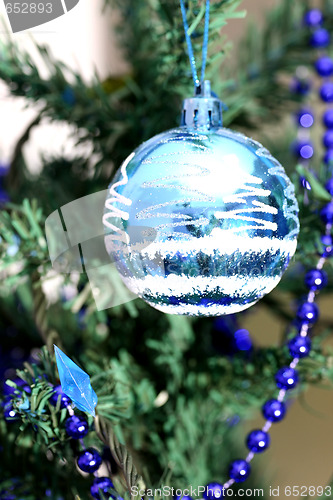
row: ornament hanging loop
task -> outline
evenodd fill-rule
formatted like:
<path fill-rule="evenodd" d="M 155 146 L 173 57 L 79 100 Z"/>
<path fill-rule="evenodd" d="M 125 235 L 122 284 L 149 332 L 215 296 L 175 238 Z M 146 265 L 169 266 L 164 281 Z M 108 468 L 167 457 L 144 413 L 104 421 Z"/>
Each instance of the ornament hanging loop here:
<path fill-rule="evenodd" d="M 204 82 L 208 48 L 209 28 L 210 2 L 210 0 L 206 0 L 205 11 L 205 22 L 203 39 L 202 54 L 201 81 L 200 79 L 199 81 L 196 65 L 191 39 L 189 32 L 189 28 L 186 16 L 186 10 L 184 0 L 180 0 L 180 5 L 182 16 L 185 35 L 188 51 L 189 59 L 191 67 L 192 75 L 195 87 L 200 93 L 201 86 Z"/>
<path fill-rule="evenodd" d="M 222 102 L 216 97 L 212 96 L 210 81 L 206 80 L 200 85 L 195 87 L 195 97 L 187 98 L 183 101 L 183 107 L 181 121 L 181 126 L 185 126 L 191 128 L 209 130 L 213 128 L 218 128 L 222 127 Z"/>

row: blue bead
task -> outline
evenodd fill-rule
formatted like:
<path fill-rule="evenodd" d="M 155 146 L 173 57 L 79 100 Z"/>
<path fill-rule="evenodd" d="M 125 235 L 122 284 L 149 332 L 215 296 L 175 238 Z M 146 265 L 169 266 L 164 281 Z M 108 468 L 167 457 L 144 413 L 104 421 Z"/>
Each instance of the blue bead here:
<path fill-rule="evenodd" d="M 248 434 L 246 443 L 249 450 L 255 453 L 259 453 L 262 452 L 267 449 L 270 443 L 270 438 L 269 434 L 261 430 L 255 430 Z"/>
<path fill-rule="evenodd" d="M 311 88 L 311 82 L 310 80 L 294 78 L 292 81 L 290 88 L 290 91 L 296 94 L 298 94 L 304 96 L 308 94 L 310 92 Z"/>
<path fill-rule="evenodd" d="M 17 377 L 12 380 L 18 387 L 18 390 L 20 390 L 24 391 L 29 394 L 31 393 L 31 387 L 24 381 L 18 377 Z M 4 384 L 3 389 L 3 394 L 6 395 L 10 395 L 15 393 L 16 389 L 13 387 L 8 385 L 6 380 Z"/>
<path fill-rule="evenodd" d="M 74 415 L 70 417 L 65 421 L 65 428 L 67 433 L 71 438 L 76 439 L 80 439 L 84 437 L 88 434 L 89 430 L 89 426 L 87 421 L 84 418 Z"/>
<path fill-rule="evenodd" d="M 330 165 L 333 160 L 333 148 L 329 148 L 326 152 L 323 158 L 323 162 L 327 165 Z"/>
<path fill-rule="evenodd" d="M 300 184 L 300 186 L 304 188 L 304 189 L 311 190 L 312 188 L 311 189 L 311 184 L 309 182 L 304 176 L 300 176 L 299 180 Z"/>
<path fill-rule="evenodd" d="M 235 480 L 236 483 L 242 482 L 244 481 L 249 477 L 251 470 L 249 463 L 242 459 L 240 459 L 233 461 L 230 465 L 229 470 L 229 474 L 230 478 Z"/>
<path fill-rule="evenodd" d="M 319 316 L 319 310 L 318 306 L 314 303 L 310 302 L 304 302 L 304 303 L 300 305 L 297 311 L 297 318 L 301 321 L 307 323 L 312 324 L 316 322 Z"/>
<path fill-rule="evenodd" d="M 315 48 L 326 47 L 329 45 L 330 41 L 330 36 L 329 32 L 325 29 L 324 28 L 320 28 L 315 31 L 312 34 L 310 38 L 310 45 Z"/>
<path fill-rule="evenodd" d="M 333 102 L 333 82 L 329 81 L 324 83 L 323 83 L 320 88 L 319 93 L 320 96 L 323 101 L 329 103 Z"/>
<path fill-rule="evenodd" d="M 333 129 L 333 109 L 327 109 L 323 115 L 323 124 L 329 129 Z"/>
<path fill-rule="evenodd" d="M 77 459 L 77 463 L 79 468 L 83 471 L 88 473 L 92 473 L 96 471 L 100 466 L 102 462 L 102 458 L 97 450 L 93 448 L 88 448 L 80 452 Z"/>
<path fill-rule="evenodd" d="M 10 165 L 5 163 L 0 163 L 0 178 L 1 178 L 5 177 L 8 173 L 10 168 Z"/>
<path fill-rule="evenodd" d="M 304 128 L 308 128 L 312 126 L 314 122 L 314 117 L 313 113 L 309 110 L 305 109 L 301 109 L 297 114 L 297 120 L 299 125 Z"/>
<path fill-rule="evenodd" d="M 215 500 L 223 497 L 223 485 L 219 483 L 215 482 L 211 482 L 206 485 L 205 490 L 203 494 L 203 498 L 207 500 Z"/>
<path fill-rule="evenodd" d="M 323 257 L 328 258 L 333 256 L 333 239 L 331 235 L 324 235 L 321 237 L 321 241 L 323 245 L 325 248 L 321 255 Z"/>
<path fill-rule="evenodd" d="M 297 385 L 298 379 L 298 374 L 296 370 L 292 368 L 288 367 L 284 367 L 279 370 L 275 376 L 275 379 L 278 387 L 281 389 L 289 390 L 293 388 Z"/>
<path fill-rule="evenodd" d="M 312 9 L 308 11 L 307 11 L 304 16 L 304 22 L 307 26 L 312 27 L 320 26 L 323 22 L 323 16 L 322 12 L 318 9 Z"/>
<path fill-rule="evenodd" d="M 235 331 L 234 336 L 234 341 L 237 349 L 241 351 L 247 351 L 251 350 L 253 346 L 249 331 L 245 329 L 240 329 Z"/>
<path fill-rule="evenodd" d="M 313 146 L 310 141 L 297 141 L 297 142 L 293 144 L 292 148 L 295 155 L 299 157 L 304 159 L 308 159 L 312 157 L 314 153 L 314 149 Z"/>
<path fill-rule="evenodd" d="M 301 358 L 306 357 L 309 355 L 311 348 L 311 341 L 309 337 L 296 336 L 290 340 L 288 345 L 290 354 L 294 358 Z"/>
<path fill-rule="evenodd" d="M 111 493 L 114 488 L 114 486 L 111 480 L 107 477 L 96 477 L 94 480 L 90 490 L 92 497 L 98 500 L 102 500 L 100 493 L 102 493 L 104 498 L 105 496 L 110 497 L 114 499 L 117 497 Z"/>
<path fill-rule="evenodd" d="M 18 419 L 17 414 L 12 405 L 10 404 L 9 404 L 5 406 L 4 411 L 4 419 L 8 421 L 15 420 L 17 420 Z"/>
<path fill-rule="evenodd" d="M 262 410 L 264 418 L 269 421 L 273 422 L 277 422 L 281 421 L 284 417 L 286 412 L 285 404 L 275 399 L 274 399 L 267 401 L 263 406 Z"/>
<path fill-rule="evenodd" d="M 323 57 L 319 57 L 315 63 L 315 68 L 318 74 L 323 77 L 327 77 L 332 75 L 333 73 L 333 61 L 330 57 L 326 56 L 321 56 Z"/>
<path fill-rule="evenodd" d="M 311 290 L 315 291 L 320 289 L 327 285 L 328 281 L 328 277 L 326 272 L 322 270 L 317 269 L 313 269 L 309 271 L 308 271 L 305 276 L 305 285 Z"/>
<path fill-rule="evenodd" d="M 326 131 L 323 137 L 323 145 L 327 148 L 332 148 L 333 150 L 333 130 L 330 129 Z"/>
<path fill-rule="evenodd" d="M 71 404 L 71 400 L 67 395 L 63 393 L 60 385 L 54 387 L 54 391 L 49 400 L 52 405 L 56 407 L 59 396 L 61 396 L 60 404 L 60 408 L 62 409 L 67 407 L 67 406 Z"/>
<path fill-rule="evenodd" d="M 325 224 L 329 224 L 333 223 L 333 202 L 330 202 L 323 207 L 320 212 L 320 216 L 322 220 Z"/>
<path fill-rule="evenodd" d="M 333 177 L 331 178 L 326 182 L 325 187 L 328 192 L 333 196 Z"/>
<path fill-rule="evenodd" d="M 76 100 L 75 94 L 72 88 L 71 87 L 67 87 L 62 93 L 61 95 L 65 103 L 69 105 L 69 106 L 73 106 L 75 104 Z"/>

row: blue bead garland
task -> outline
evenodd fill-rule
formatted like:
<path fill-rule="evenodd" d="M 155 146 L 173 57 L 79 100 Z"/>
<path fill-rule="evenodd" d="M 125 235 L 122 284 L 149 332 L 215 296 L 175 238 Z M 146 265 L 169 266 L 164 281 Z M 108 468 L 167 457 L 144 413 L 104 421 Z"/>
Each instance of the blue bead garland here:
<path fill-rule="evenodd" d="M 60 396 L 60 407 L 67 409 L 69 416 L 65 421 L 65 428 L 67 435 L 73 439 L 79 440 L 84 449 L 77 455 L 77 465 L 83 472 L 96 474 L 102 463 L 102 458 L 97 449 L 90 447 L 85 449 L 83 439 L 89 432 L 89 425 L 86 419 L 83 417 L 75 415 L 71 405 L 71 400 L 63 393 L 60 385 L 54 387 L 54 391 L 49 400 L 52 405 L 56 406 Z M 90 488 L 90 492 L 93 498 L 100 500 L 107 495 L 110 498 L 122 500 L 117 496 L 111 479 L 107 477 L 100 477 L 96 476 Z M 14 421 L 16 413 L 14 409 L 11 406 L 8 410 L 8 417 Z"/>
<path fill-rule="evenodd" d="M 319 260 L 315 269 L 308 270 L 305 277 L 305 285 L 309 290 L 307 297 L 299 307 L 297 311 L 297 317 L 299 321 L 299 333 L 288 341 L 288 348 L 292 360 L 289 365 L 279 369 L 275 377 L 276 383 L 280 390 L 277 398 L 266 401 L 261 410 L 266 421 L 262 428 L 249 432 L 246 442 L 247 446 L 250 451 L 245 460 L 239 459 L 232 462 L 229 468 L 229 479 L 223 486 L 223 491 L 229 488 L 235 483 L 242 482 L 249 476 L 251 469 L 250 464 L 255 454 L 263 451 L 268 448 L 270 441 L 268 432 L 272 424 L 281 421 L 285 417 L 286 411 L 284 400 L 288 391 L 296 386 L 299 378 L 296 368 L 300 359 L 310 355 L 311 349 L 311 341 L 308 335 L 309 329 L 317 320 L 319 316 L 318 306 L 314 302 L 315 294 L 328 283 L 327 275 L 322 269 L 325 263 L 326 259 L 333 256 L 333 239 L 331 233 L 333 222 L 333 200 L 320 211 L 320 216 L 325 226 L 325 234 L 320 238 L 324 248 L 319 253 Z M 323 116 L 323 124 L 328 129 L 322 141 L 327 149 L 325 160 L 327 164 L 333 160 L 333 123 L 333 109 L 327 109 Z M 313 156 L 314 150 L 311 141 L 303 138 L 293 145 L 294 152 L 302 160 L 308 160 Z M 330 36 L 326 29 L 320 28 L 311 33 L 310 45 L 319 48 L 326 47 L 330 41 Z M 333 61 L 329 57 L 321 56 L 316 60 L 315 67 L 318 74 L 323 77 L 333 76 Z M 317 9 L 312 9 L 305 14 L 304 23 L 312 28 L 319 28 L 323 21 L 323 17 L 321 11 Z M 312 112 L 304 109 L 299 111 L 297 118 L 299 126 L 303 129 L 312 126 L 314 119 Z M 320 89 L 320 96 L 326 102 L 333 102 L 333 82 L 324 82 Z M 326 182 L 326 189 L 333 197 L 333 176 Z M 307 180 L 304 187 L 311 190 L 311 187 Z M 299 81 L 295 79 L 291 90 L 295 91 L 295 83 Z M 302 94 L 301 87 L 296 87 L 298 93 Z"/>

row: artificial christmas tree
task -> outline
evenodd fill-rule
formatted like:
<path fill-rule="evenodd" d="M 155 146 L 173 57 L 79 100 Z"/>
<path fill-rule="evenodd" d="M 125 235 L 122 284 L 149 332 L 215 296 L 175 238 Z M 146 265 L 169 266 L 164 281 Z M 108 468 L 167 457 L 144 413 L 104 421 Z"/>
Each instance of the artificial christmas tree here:
<path fill-rule="evenodd" d="M 9 170 L 1 183 L 11 201 L 3 197 L 0 219 L 1 251 L 0 321 L 3 376 L 2 397 L 0 498 L 53 499 L 128 497 L 143 489 L 167 485 L 180 489 L 217 482 L 217 490 L 229 482 L 233 489 L 245 486 L 237 483 L 247 477 L 246 488 L 263 488 L 263 498 L 272 497 L 263 459 L 244 459 L 270 446 L 274 453 L 274 437 L 269 441 L 268 428 L 251 428 L 244 446 L 246 421 L 263 410 L 266 421 L 275 423 L 288 415 L 292 398 L 303 394 L 308 384 L 332 386 L 331 350 L 323 344 L 332 332 L 333 320 L 320 317 L 312 329 L 319 313 L 313 297 L 320 288 L 322 297 L 332 291 L 331 173 L 329 156 L 323 164 L 319 152 L 308 165 L 309 151 L 320 151 L 316 135 L 310 141 L 298 111 L 311 85 L 299 66 L 313 68 L 319 43 L 323 49 L 323 30 L 329 32 L 333 22 L 333 1 L 327 0 L 320 4 L 323 20 L 304 17 L 310 6 L 300 1 L 282 1 L 270 12 L 262 29 L 250 27 L 234 61 L 227 59 L 229 44 L 221 36 L 221 29 L 232 17 L 243 17 L 237 0 L 211 2 L 207 70 L 213 88 L 229 108 L 223 113 L 224 125 L 261 141 L 284 166 L 295 184 L 301 227 L 295 259 L 274 293 L 266 296 L 255 308 L 269 309 L 272 323 L 279 322 L 280 344 L 262 348 L 243 327 L 252 312 L 216 318 L 190 318 L 161 313 L 137 299 L 107 309 L 97 308 L 82 251 L 77 247 L 82 268 L 65 273 L 51 265 L 44 227 L 45 219 L 64 205 L 107 189 L 111 162 L 113 172 L 138 144 L 157 134 L 178 125 L 181 103 L 192 91 L 179 1 L 110 2 L 121 11 L 120 38 L 132 73 L 87 85 L 80 76 L 53 59 L 50 51 L 39 49 L 51 69 L 49 78 L 42 78 L 32 58 L 4 38 L 1 43 L 0 76 L 14 96 L 22 96 L 30 103 L 40 103 L 40 113 L 17 143 Z M 32 131 L 45 118 L 74 125 L 78 142 L 92 145 L 93 157 L 43 157 L 43 171 L 33 177 L 22 150 Z M 90 383 L 98 398 L 95 418 L 74 407 L 59 382 L 53 347 L 54 343 L 90 376 Z M 195 56 L 200 61 L 206 2 L 191 0 L 185 5 Z M 296 137 L 296 128 L 281 126 L 297 111 L 302 131 L 290 153 L 290 144 Z M 53 285 L 54 301 L 48 299 L 46 284 L 55 274 L 59 281 Z M 313 492 L 317 497 L 330 498 L 324 484 Z M 330 100 L 327 84 L 320 96 Z M 256 326 L 262 338 L 265 334 L 260 324 Z M 76 213 L 78 224 L 86 214 Z M 314 332 L 311 344 L 305 334 Z M 320 62 L 319 75 L 327 71 Z M 69 229 L 59 214 L 65 233 Z M 325 274 L 317 263 L 325 263 Z M 288 391 L 298 382 L 297 391 Z M 202 490 L 192 495 L 201 498 Z"/>

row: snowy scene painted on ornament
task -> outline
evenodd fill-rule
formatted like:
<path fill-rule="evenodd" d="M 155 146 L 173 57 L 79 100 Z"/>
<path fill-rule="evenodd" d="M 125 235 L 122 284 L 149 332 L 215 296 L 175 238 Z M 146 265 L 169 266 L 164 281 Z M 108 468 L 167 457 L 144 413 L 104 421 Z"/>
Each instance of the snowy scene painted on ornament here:
<path fill-rule="evenodd" d="M 158 310 L 173 314 L 206 315 L 231 314 L 247 308 L 273 289 L 279 281 L 296 249 L 299 226 L 297 215 L 298 209 L 293 186 L 279 163 L 258 143 L 237 132 L 222 128 L 203 133 L 182 127 L 156 136 L 140 146 L 123 164 L 110 188 L 103 219 L 106 235 L 105 241 L 108 253 L 116 261 L 117 269 L 128 288 Z M 136 226 L 147 227 L 146 231 L 131 239 L 130 235 Z M 150 230 L 156 232 L 154 240 L 144 246 L 145 236 Z"/>

